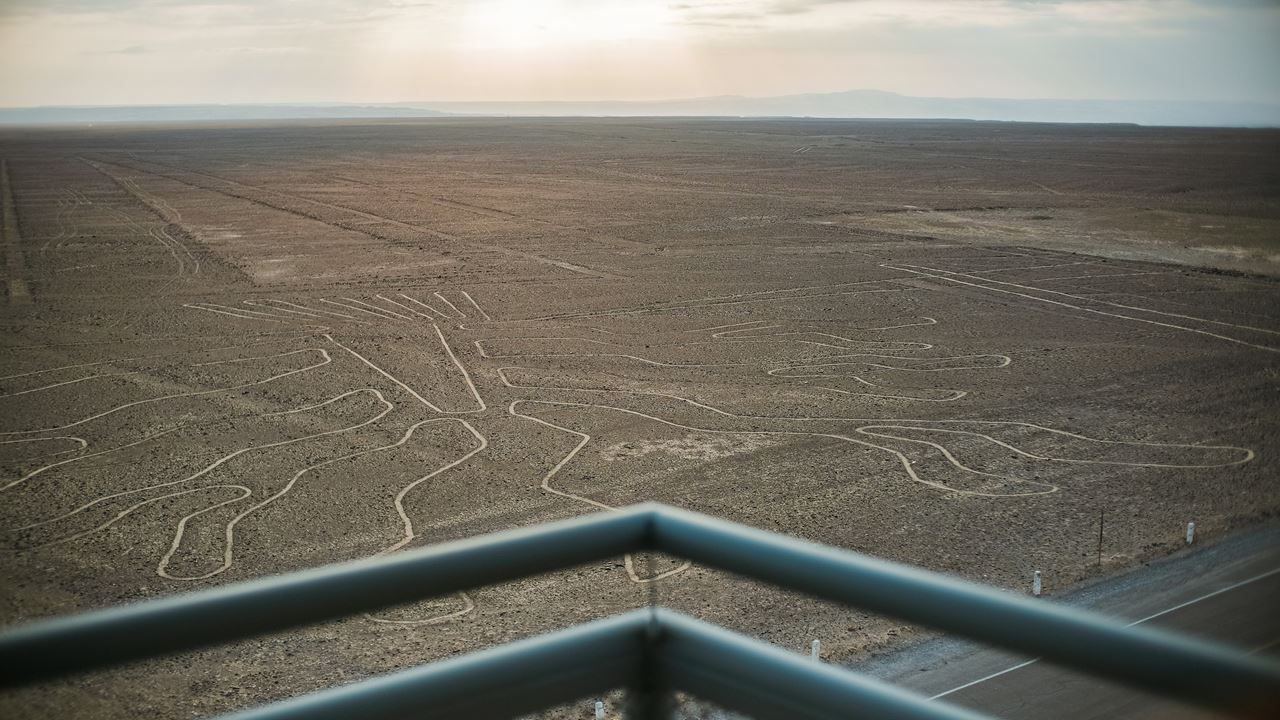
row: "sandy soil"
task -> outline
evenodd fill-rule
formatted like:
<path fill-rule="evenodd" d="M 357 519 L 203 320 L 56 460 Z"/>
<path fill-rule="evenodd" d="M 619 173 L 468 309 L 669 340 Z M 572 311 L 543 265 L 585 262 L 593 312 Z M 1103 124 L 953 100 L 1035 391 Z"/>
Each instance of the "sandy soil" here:
<path fill-rule="evenodd" d="M 1280 509 L 1278 436 L 1280 133 L 964 123 L 673 120 L 436 121 L 7 131 L 2 137 L 6 298 L 0 310 L 0 621 L 11 624 L 653 500 L 1020 590 L 1040 568 L 1049 593 L 1095 574 L 1098 512 L 1107 511 L 1103 570 L 1132 566 L 1175 550 L 1190 519 L 1203 538 L 1254 523 Z M 659 602 L 801 651 L 816 637 L 832 660 L 887 646 L 909 631 L 895 622 L 793 596 L 660 557 L 617 561 L 0 696 L 5 717 L 188 717 L 226 711 Z"/>

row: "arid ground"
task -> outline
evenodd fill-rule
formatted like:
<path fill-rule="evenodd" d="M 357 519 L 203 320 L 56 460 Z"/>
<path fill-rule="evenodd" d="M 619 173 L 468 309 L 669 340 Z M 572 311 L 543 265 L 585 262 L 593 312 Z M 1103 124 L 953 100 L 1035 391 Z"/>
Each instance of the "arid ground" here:
<path fill-rule="evenodd" d="M 1206 542 L 1280 510 L 1280 132 L 935 122 L 442 119 L 436 121 L 6 130 L 1 136 L 6 291 L 0 316 L 0 623 L 13 624 L 655 500 L 1024 592 L 1039 568 L 1049 594 L 1088 577 L 1135 565 L 1178 549 L 1188 520 Z M 658 557 L 609 563 L 0 696 L 4 717 L 194 717 L 237 708 L 554 629 L 656 601 L 801 651 L 816 637 L 832 660 L 887 646 L 914 631 L 897 622 L 827 605 Z M 1106 513 L 1100 565 L 1099 514 Z"/>

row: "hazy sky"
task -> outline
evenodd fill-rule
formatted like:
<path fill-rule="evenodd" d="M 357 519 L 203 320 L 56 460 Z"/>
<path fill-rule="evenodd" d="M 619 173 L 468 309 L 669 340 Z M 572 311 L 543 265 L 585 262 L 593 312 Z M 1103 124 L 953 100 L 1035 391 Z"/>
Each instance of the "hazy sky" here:
<path fill-rule="evenodd" d="M 915 95 L 1131 99 L 1280 101 L 1280 0 L 684 0 L 258 0 L 0 0 L 0 105 L 447 100 L 650 99 L 727 94 L 771 95 L 869 88 Z"/>

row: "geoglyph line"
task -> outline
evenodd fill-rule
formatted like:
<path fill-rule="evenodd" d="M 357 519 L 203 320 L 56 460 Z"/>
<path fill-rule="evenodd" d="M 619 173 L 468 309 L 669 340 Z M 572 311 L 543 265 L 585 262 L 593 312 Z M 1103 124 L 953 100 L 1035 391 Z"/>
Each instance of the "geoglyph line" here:
<path fill-rule="evenodd" d="M 449 317 L 439 310 L 415 298 L 413 298 L 401 293 L 401 296 L 407 300 L 416 304 L 422 307 L 438 316 L 442 319 L 446 319 Z"/>
<path fill-rule="evenodd" d="M 1255 344 L 1239 339 L 1195 328 L 1117 313 L 1108 312 L 1078 305 L 959 279 L 965 277 L 985 282 L 1004 285 L 1074 298 L 1087 302 L 1094 302 L 1151 313 L 1215 324 L 1271 334 L 1280 334 L 1275 331 L 1176 314 L 1094 300 L 1061 292 L 997 281 L 970 275 L 920 266 L 905 266 L 883 265 L 889 268 L 994 292 L 1013 295 L 1040 302 L 1069 308 L 1098 315 L 1139 322 L 1203 335 L 1269 352 L 1280 352 L 1280 348 Z M 922 268 L 916 271 L 913 267 Z"/>
<path fill-rule="evenodd" d="M 357 299 L 345 297 L 341 299 L 347 302 L 354 303 L 392 316 L 396 318 L 404 320 L 415 321 L 416 317 L 401 314 L 392 310 L 385 309 Z"/>
<path fill-rule="evenodd" d="M 288 310 L 284 308 L 276 308 L 283 312 L 292 312 L 300 314 L 305 314 L 298 311 L 307 311 L 312 314 L 316 314 L 320 316 L 331 316 L 341 318 L 362 324 L 366 322 L 353 316 L 327 310 L 311 308 L 287 301 L 275 299 L 265 299 L 261 300 L 242 300 L 243 304 L 256 306 L 271 303 L 278 305 L 285 305 L 295 310 Z"/>
<path fill-rule="evenodd" d="M 986 434 L 968 431 L 948 431 L 954 434 L 962 434 L 981 438 L 1025 457 L 1042 461 L 1136 467 L 1177 468 L 1203 468 L 1222 467 L 1241 464 L 1254 458 L 1251 450 L 1237 447 L 1099 440 L 1031 423 L 1008 421 L 938 421 L 880 420 L 849 418 L 790 418 L 737 415 L 686 398 L 660 393 L 637 391 L 590 391 L 665 396 L 729 417 L 752 420 L 844 420 L 868 423 L 854 431 L 868 437 L 884 437 L 930 447 L 939 451 L 947 462 L 962 472 L 1042 488 L 1035 491 L 1019 493 L 996 493 L 959 489 L 923 478 L 916 472 L 913 461 L 897 449 L 837 433 L 798 431 L 723 430 L 690 426 L 636 410 L 600 404 L 557 401 L 516 400 L 509 407 L 509 414 L 536 419 L 518 412 L 514 408 L 523 403 L 551 406 L 605 409 L 644 418 L 676 428 L 697 432 L 723 434 L 824 437 L 856 444 L 885 452 L 895 457 L 903 470 L 911 480 L 943 491 L 961 495 L 993 497 L 1010 497 L 1058 492 L 1059 487 L 1048 483 L 998 475 L 970 468 L 962 463 L 944 446 L 929 441 L 875 433 L 876 428 L 895 428 L 931 432 L 945 429 L 927 427 L 931 423 L 969 423 L 979 425 L 1014 426 L 1036 429 L 1089 442 L 1108 444 L 1172 448 L 1223 449 L 1243 451 L 1246 457 L 1229 463 L 1187 464 L 1086 460 L 1042 455 L 1026 451 Z M 562 428 L 582 438 L 578 446 L 551 472 L 551 478 L 589 442 L 591 436 L 566 428 Z M 574 500 L 599 505 L 596 501 L 572 495 Z M 921 426 L 901 424 L 919 422 Z M 562 490 L 555 492 L 568 497 Z"/>
<path fill-rule="evenodd" d="M 401 308 L 409 312 L 418 317 L 430 319 L 434 318 L 391 298 L 378 294 L 376 297 L 386 302 Z"/>
<path fill-rule="evenodd" d="M 488 314 L 467 291 L 459 291 L 460 294 L 466 297 L 468 301 L 477 311 L 482 319 L 487 322 L 492 321 L 492 319 Z"/>
<path fill-rule="evenodd" d="M 266 344 L 282 342 L 292 338 L 276 338 L 253 343 L 229 345 L 186 351 L 177 351 L 99 361 L 95 362 L 72 364 L 8 375 L 0 376 L 0 380 L 7 380 L 59 371 L 141 360 L 200 352 L 212 352 L 231 349 L 241 349 Z"/>
<path fill-rule="evenodd" d="M 326 298 L 320 298 L 316 301 L 352 310 L 365 313 L 384 320 L 388 319 L 405 318 L 401 316 L 380 309 L 375 306 L 368 306 L 375 308 L 373 310 L 357 307 L 353 307 L 344 303 L 333 301 Z"/>
<path fill-rule="evenodd" d="M 468 412 L 482 412 L 487 409 L 487 405 L 479 393 L 477 388 L 465 367 L 456 356 L 447 341 L 439 326 L 433 324 L 433 328 L 442 345 L 448 356 L 460 373 L 467 386 L 470 393 L 478 405 L 477 409 Z"/>
<path fill-rule="evenodd" d="M 352 297 L 326 298 L 314 298 L 310 302 L 342 309 L 344 312 L 272 298 L 262 299 L 245 299 L 240 301 L 245 307 L 237 307 L 211 302 L 188 303 L 183 306 L 245 319 L 260 319 L 277 322 L 297 322 L 300 316 L 323 320 L 334 317 L 358 324 L 371 324 L 373 320 L 418 322 L 424 319 L 432 321 L 466 319 L 468 315 L 440 291 L 432 293 L 447 310 L 443 310 L 429 303 L 401 292 L 398 299 L 379 292 L 371 297 L 387 306 Z M 488 323 L 489 317 L 466 291 L 455 291 L 465 298 Z"/>
<path fill-rule="evenodd" d="M 115 413 L 128 408 L 178 398 L 195 397 L 237 390 L 260 385 L 293 375 L 309 371 L 328 364 L 333 360 L 324 348 L 307 348 L 300 350 L 290 351 L 274 355 L 244 359 L 244 361 L 272 359 L 310 352 L 318 352 L 323 357 L 323 361 L 303 368 L 287 371 L 262 380 L 230 387 L 184 393 L 177 393 L 125 403 L 110 409 L 64 425 L 38 429 L 17 431 L 0 432 L 0 435 L 30 434 L 55 431 L 77 426 Z"/>
<path fill-rule="evenodd" d="M 179 479 L 118 492 L 101 496 L 61 515 L 12 529 L 16 531 L 30 530 L 64 520 L 111 500 L 153 490 L 175 486 L 195 480 L 208 474 L 227 462 L 247 453 L 291 445 L 313 439 L 335 435 L 366 426 L 382 418 L 393 409 L 394 405 L 384 399 L 380 391 L 372 388 L 363 388 L 343 393 L 323 402 L 272 415 L 279 416 L 301 413 L 322 408 L 356 394 L 370 393 L 384 406 L 379 412 L 362 422 L 336 429 L 284 440 L 241 448 L 221 456 L 194 473 Z M 71 541 L 104 530 L 130 514 L 132 510 L 119 513 L 106 522 L 91 529 L 70 535 L 35 547 Z"/>
<path fill-rule="evenodd" d="M 183 303 L 184 307 L 235 317 L 241 319 L 256 320 L 289 324 L 296 324 L 294 319 L 268 315 L 257 311 L 231 308 L 212 303 Z M 255 313 L 255 315 L 243 314 L 245 313 Z"/>
<path fill-rule="evenodd" d="M 1023 421 L 906 419 L 898 418 L 871 418 L 812 416 L 801 417 L 744 415 L 730 412 L 683 396 L 653 391 L 576 388 L 570 387 L 517 385 L 509 381 L 504 371 L 517 368 L 499 368 L 499 377 L 507 386 L 518 389 L 566 391 L 655 396 L 677 401 L 729 418 L 755 421 L 846 422 L 863 423 L 862 427 L 910 427 L 918 430 L 945 432 L 946 428 L 934 428 L 929 425 L 949 425 L 964 424 L 984 426 L 1027 428 L 1090 443 L 1109 445 L 1206 450 L 1221 450 L 1242 453 L 1242 458 L 1230 462 L 1202 464 L 1136 463 L 1120 461 L 1094 460 L 1080 460 L 1042 456 L 1024 452 L 995 438 L 983 435 L 997 445 L 1034 459 L 1086 464 L 1187 469 L 1238 466 L 1250 461 L 1256 456 L 1252 450 L 1239 446 L 1132 441 L 1104 440 Z M 814 434 L 807 432 L 787 431 L 782 434 Z M 581 403 L 564 403 L 574 405 L 588 405 Z M 851 440 L 867 445 L 864 441 Z M 951 434 L 973 434 L 960 432 Z"/>
<path fill-rule="evenodd" d="M 338 347 L 344 350 L 378 373 L 404 390 L 424 405 L 437 413 L 445 412 L 434 404 L 424 398 L 415 390 L 370 360 L 353 349 L 339 342 L 327 333 L 322 336 Z"/>
<path fill-rule="evenodd" d="M 52 437 L 15 439 L 7 440 L 0 440 L 0 445 L 63 441 L 69 441 L 74 443 L 78 446 L 67 450 L 51 452 L 26 458 L 23 461 L 28 461 L 82 451 L 88 447 L 88 443 L 85 439 L 75 436 L 50 436 Z M 0 487 L 1 491 L 5 487 Z"/>
<path fill-rule="evenodd" d="M 462 312 L 451 302 L 438 291 L 432 293 L 440 300 L 450 307 L 455 313 L 457 318 L 467 318 L 466 314 Z"/>
<path fill-rule="evenodd" d="M 555 488 L 550 481 L 592 440 L 590 435 L 564 427 L 536 417 L 519 413 L 515 408 L 520 402 L 538 402 L 525 400 L 515 400 L 508 407 L 508 413 L 513 416 L 527 419 L 551 428 L 577 436 L 580 442 L 549 471 L 544 475 L 540 483 L 540 488 L 551 494 L 586 504 L 604 510 L 617 511 L 617 508 L 592 499 Z M 651 583 L 679 573 L 691 567 L 691 562 L 686 561 L 677 567 L 649 578 L 641 578 L 636 572 L 631 554 L 626 554 L 624 561 L 627 573 L 632 581 L 638 583 Z"/>
<path fill-rule="evenodd" d="M 402 440 L 406 440 L 419 427 L 427 423 L 440 422 L 457 422 L 470 432 L 478 443 L 476 447 L 457 459 L 407 484 L 396 496 L 393 503 L 403 524 L 403 535 L 400 540 L 378 552 L 375 556 L 382 556 L 396 551 L 411 543 L 419 536 L 403 504 L 404 498 L 421 484 L 465 462 L 488 447 L 488 440 L 467 421 L 456 418 L 438 418 L 417 423 L 410 428 Z M 460 592 L 459 597 L 464 603 L 463 609 L 450 613 L 422 619 L 410 620 L 393 620 L 366 616 L 373 622 L 397 625 L 415 625 L 434 624 L 462 616 L 472 611 L 476 605 L 468 593 Z"/>
<path fill-rule="evenodd" d="M 855 392 L 827 386 L 813 386 L 817 389 L 829 391 L 845 395 L 853 395 L 898 400 L 924 402 L 951 402 L 967 396 L 968 391 L 952 390 L 947 390 L 948 396 L 939 398 L 922 397 L 906 395 L 896 395 L 868 392 Z M 868 381 L 855 375 L 848 377 L 864 385 L 876 388 L 885 387 Z"/>

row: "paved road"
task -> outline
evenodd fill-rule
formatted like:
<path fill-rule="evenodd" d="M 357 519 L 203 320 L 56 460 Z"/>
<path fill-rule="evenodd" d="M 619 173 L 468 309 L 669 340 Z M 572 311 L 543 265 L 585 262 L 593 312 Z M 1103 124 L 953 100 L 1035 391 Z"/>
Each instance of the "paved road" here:
<path fill-rule="evenodd" d="M 1280 527 L 1272 526 L 1238 536 L 1213 546 L 1191 551 L 1056 600 L 1126 620 L 1171 629 L 1239 647 L 1250 652 L 1280 655 Z M 1212 718 L 1216 716 L 1027 658 L 989 650 L 961 641 L 943 639 L 930 641 L 859 665 L 857 669 L 929 696 L 1006 718 Z"/>

